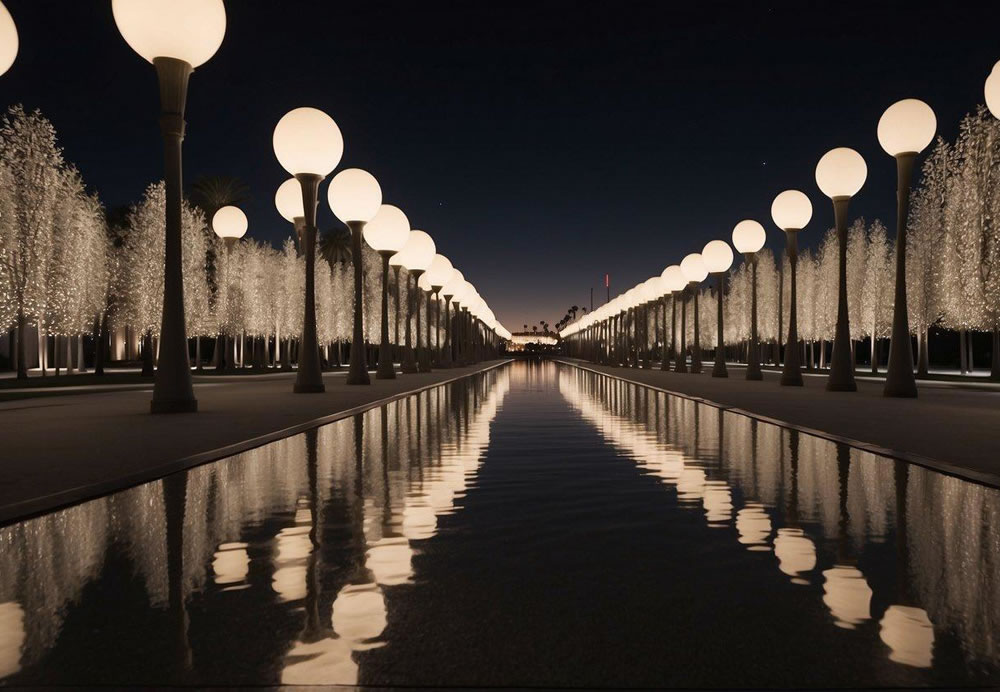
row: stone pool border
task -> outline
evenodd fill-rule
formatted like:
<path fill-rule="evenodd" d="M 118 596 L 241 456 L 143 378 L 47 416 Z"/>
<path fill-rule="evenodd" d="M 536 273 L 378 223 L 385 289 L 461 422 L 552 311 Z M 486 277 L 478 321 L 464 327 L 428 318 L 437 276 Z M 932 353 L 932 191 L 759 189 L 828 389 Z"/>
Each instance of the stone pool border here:
<path fill-rule="evenodd" d="M 627 382 L 634 385 L 703 404 L 740 415 L 842 444 L 888 458 L 900 460 L 969 482 L 1000 489 L 1000 474 L 970 469 L 921 455 L 892 449 L 840 435 L 784 421 L 757 413 L 746 409 L 719 403 L 705 398 L 679 392 L 655 385 L 637 381 L 622 375 L 600 371 L 582 363 L 555 357 L 555 362 L 574 367 L 599 375 Z"/>
<path fill-rule="evenodd" d="M 140 471 L 115 478 L 75 487 L 17 502 L 0 507 L 0 528 L 44 514 L 57 511 L 116 492 L 154 481 L 174 473 L 217 461 L 270 443 L 285 438 L 341 420 L 416 394 L 490 371 L 510 364 L 515 359 L 507 358 L 473 371 L 397 393 L 353 407 L 315 418 L 235 443 L 190 455 Z"/>

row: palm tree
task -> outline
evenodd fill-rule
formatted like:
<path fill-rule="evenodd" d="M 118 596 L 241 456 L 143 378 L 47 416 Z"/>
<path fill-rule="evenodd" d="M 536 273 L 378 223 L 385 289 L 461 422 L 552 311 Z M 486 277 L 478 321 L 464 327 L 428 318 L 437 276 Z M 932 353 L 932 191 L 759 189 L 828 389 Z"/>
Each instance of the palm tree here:
<path fill-rule="evenodd" d="M 572 314 L 574 319 L 576 318 L 576 315 L 579 309 L 577 305 L 573 305 L 569 310 Z"/>
<path fill-rule="evenodd" d="M 346 227 L 335 227 L 322 233 L 319 240 L 319 255 L 327 261 L 332 269 L 336 263 L 352 263 L 351 234 Z"/>
<path fill-rule="evenodd" d="M 224 206 L 235 205 L 247 200 L 249 196 L 249 186 L 237 177 L 216 175 L 217 176 L 202 176 L 191 185 L 189 196 L 191 203 L 202 210 L 210 228 L 212 218 L 217 210 Z"/>

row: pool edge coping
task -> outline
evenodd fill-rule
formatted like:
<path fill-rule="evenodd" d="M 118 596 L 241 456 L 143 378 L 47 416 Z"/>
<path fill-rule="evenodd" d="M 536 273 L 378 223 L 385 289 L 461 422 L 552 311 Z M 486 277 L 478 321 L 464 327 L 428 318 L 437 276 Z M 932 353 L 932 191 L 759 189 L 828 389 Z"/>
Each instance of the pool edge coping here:
<path fill-rule="evenodd" d="M 382 398 L 231 444 L 190 455 L 140 471 L 108 480 L 82 485 L 0 507 L 0 529 L 41 515 L 57 511 L 163 478 L 174 473 L 221 460 L 279 440 L 347 418 L 427 390 L 442 386 L 510 364 L 515 359 L 507 358 L 483 368 Z"/>
<path fill-rule="evenodd" d="M 574 361 L 555 357 L 554 361 L 600 375 L 613 378 L 683 399 L 689 400 L 757 420 L 839 443 L 891 459 L 896 459 L 970 482 L 1000 490 L 1000 474 L 971 469 L 910 452 L 902 451 L 797 424 L 784 421 L 745 409 L 713 401 L 708 399 L 679 392 L 655 385 L 637 381 L 622 375 L 604 372 Z"/>

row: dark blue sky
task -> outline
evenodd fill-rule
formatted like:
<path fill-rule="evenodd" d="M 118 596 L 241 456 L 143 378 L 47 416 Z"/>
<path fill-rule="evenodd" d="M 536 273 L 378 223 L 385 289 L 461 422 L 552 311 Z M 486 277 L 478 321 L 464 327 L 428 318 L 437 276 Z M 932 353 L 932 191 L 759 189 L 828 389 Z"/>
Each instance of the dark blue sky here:
<path fill-rule="evenodd" d="M 783 242 L 769 221 L 769 204 L 777 191 L 797 186 L 812 197 L 816 214 L 800 243 L 814 245 L 833 214 L 813 182 L 814 163 L 832 146 L 854 146 L 869 162 L 869 179 L 852 209 L 893 226 L 895 168 L 878 146 L 875 126 L 883 109 L 898 98 L 921 97 L 937 111 L 940 133 L 953 138 L 960 117 L 982 100 L 982 83 L 1000 54 L 1000 3 L 918 3 L 606 2 L 332 2 L 328 0 L 228 0 L 228 34 L 218 54 L 192 76 L 185 147 L 186 183 L 203 174 L 235 175 L 250 184 L 250 236 L 277 243 L 290 231 L 273 208 L 273 191 L 286 177 L 270 149 L 272 127 L 286 110 L 306 104 L 324 109 L 340 124 L 346 143 L 342 166 L 365 167 L 379 178 L 387 201 L 398 205 L 473 282 L 510 330 L 543 319 L 555 324 L 570 304 L 601 303 L 603 273 L 611 273 L 613 293 L 648 277 L 714 238 L 726 238 L 737 220 L 749 217 L 765 222 L 773 247 Z M 162 169 L 155 74 L 118 36 L 107 0 L 4 0 L 19 26 L 22 49 L 12 70 L 0 80 L 1 101 L 40 108 L 54 122 L 67 155 L 109 206 L 133 202 Z M 323 188 L 320 228 L 333 226 Z"/>

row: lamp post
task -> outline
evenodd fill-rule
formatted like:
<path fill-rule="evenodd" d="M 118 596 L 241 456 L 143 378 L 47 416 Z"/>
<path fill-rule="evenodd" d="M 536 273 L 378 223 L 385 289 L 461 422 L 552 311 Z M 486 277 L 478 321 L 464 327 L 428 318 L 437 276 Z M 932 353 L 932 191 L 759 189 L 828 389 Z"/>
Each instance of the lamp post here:
<path fill-rule="evenodd" d="M 687 285 L 693 297 L 693 325 L 692 362 L 690 370 L 691 374 L 700 374 L 702 370 L 698 305 L 698 286 L 708 275 L 702 256 L 698 253 L 693 253 L 686 256 L 682 261 L 680 266 L 683 274 L 688 283 Z M 682 343 L 686 336 L 686 325 L 682 332 Z"/>
<path fill-rule="evenodd" d="M 231 259 L 233 247 L 246 233 L 248 228 L 248 220 L 243 211 L 234 206 L 224 206 L 217 210 L 212 219 L 212 227 L 216 235 L 224 242 L 227 264 L 226 279 L 229 280 L 229 263 Z M 226 358 L 227 369 L 232 369 L 232 347 L 227 345 L 225 358 Z M 227 339 L 235 335 L 227 335 Z"/>
<path fill-rule="evenodd" d="M 413 279 L 412 289 L 408 284 L 407 290 L 408 298 L 408 316 L 406 332 L 407 341 L 406 352 L 401 368 L 403 373 L 415 373 L 421 370 L 422 355 L 421 348 L 420 294 L 418 284 L 421 275 L 429 268 L 436 250 L 434 242 L 426 232 L 412 229 L 406 243 L 399 254 L 399 261 Z M 416 312 L 416 350 L 410 347 L 410 320 Z"/>
<path fill-rule="evenodd" d="M 435 298 L 442 297 L 447 305 L 450 301 L 450 297 L 445 297 L 442 291 L 451 280 L 455 271 L 449 259 L 441 254 L 436 254 L 433 259 L 426 275 L 431 286 Z M 447 329 L 448 312 L 446 309 L 445 322 L 446 335 L 444 341 L 445 348 L 441 346 L 441 322 L 440 307 L 438 303 L 436 313 L 436 331 L 438 342 L 436 349 L 436 366 L 446 368 L 451 366 L 451 359 L 448 346 Z"/>
<path fill-rule="evenodd" d="M 451 367 L 457 357 L 453 354 L 454 344 L 454 330 L 451 317 L 451 307 L 452 301 L 460 300 L 461 296 L 460 291 L 464 283 L 464 277 L 461 271 L 457 269 L 453 269 L 449 279 L 442 289 L 442 294 L 445 299 L 445 352 L 444 359 L 447 367 Z"/>
<path fill-rule="evenodd" d="M 761 224 L 752 220 L 742 220 L 735 226 L 732 234 L 733 244 L 738 252 L 742 253 L 751 271 L 751 320 L 750 338 L 748 346 L 746 380 L 763 380 L 760 364 L 757 317 L 757 254 L 762 248 L 766 240 L 766 232 Z"/>
<path fill-rule="evenodd" d="M 18 51 L 19 45 L 18 35 L 14 21 L 6 7 L 0 1 L 0 75 L 4 74 L 12 65 L 16 57 Z"/>
<path fill-rule="evenodd" d="M 790 309 L 784 363 L 780 382 L 781 386 L 803 386 L 798 345 L 797 320 L 797 234 L 811 221 L 812 211 L 811 203 L 805 194 L 797 190 L 787 190 L 776 196 L 771 207 L 771 213 L 774 223 L 785 232 L 786 242 L 786 251 L 789 259 L 790 277 Z"/>
<path fill-rule="evenodd" d="M 679 265 L 670 265 L 660 274 L 664 281 L 663 286 L 665 292 L 671 295 L 671 323 L 670 353 L 677 359 L 675 363 L 675 371 L 684 372 L 678 368 L 683 364 L 678 356 L 676 326 L 676 312 L 678 299 L 682 294 L 686 281 Z M 665 353 L 661 370 L 669 370 L 669 358 Z M 663 338 L 666 342 L 666 333 Z"/>
<path fill-rule="evenodd" d="M 278 121 L 273 134 L 273 148 L 280 165 L 299 181 L 303 200 L 303 238 L 305 266 L 304 317 L 300 342 L 297 374 L 293 389 L 294 393 L 320 393 L 325 391 L 320 365 L 315 308 L 315 265 L 316 223 L 319 183 L 339 164 L 343 151 L 343 139 L 339 128 L 330 116 L 316 108 L 302 107 L 288 112 Z"/>
<path fill-rule="evenodd" d="M 724 302 L 725 278 L 732 264 L 734 256 L 730 245 L 722 240 L 714 240 L 706 244 L 701 254 L 707 271 L 715 276 L 717 289 L 717 342 L 712 377 L 728 377 L 725 360 L 724 337 Z"/>
<path fill-rule="evenodd" d="M 425 347 L 418 356 L 418 368 L 423 372 L 432 372 L 433 350 L 433 345 L 431 335 L 431 326 L 433 318 L 432 309 L 433 303 L 432 299 L 433 289 L 429 279 L 428 273 L 426 271 L 418 278 L 417 287 L 423 295 L 425 306 L 425 320 L 424 325 Z"/>
<path fill-rule="evenodd" d="M 820 160 L 816 168 L 816 181 L 822 192 L 833 201 L 839 252 L 838 311 L 834 345 L 831 361 L 831 371 L 826 387 L 828 391 L 856 391 L 857 387 L 854 377 L 850 343 L 850 335 L 847 296 L 846 257 L 847 253 L 847 216 L 850 199 L 861 189 L 867 176 L 867 167 L 861 155 L 853 149 L 842 147 L 827 152 Z"/>
<path fill-rule="evenodd" d="M 916 157 L 933 139 L 936 129 L 936 119 L 932 109 L 925 103 L 916 99 L 907 99 L 895 103 L 885 111 L 879 121 L 877 131 L 879 141 L 883 149 L 897 160 L 897 218 L 894 308 L 888 368 L 883 394 L 887 397 L 917 397 L 917 391 L 913 369 L 913 359 L 908 318 L 906 282 L 906 238 L 911 180 Z"/>
<path fill-rule="evenodd" d="M 293 225 L 296 241 L 296 247 L 301 254 L 303 247 L 303 233 L 305 222 L 305 216 L 303 204 L 302 188 L 297 179 L 293 177 L 288 179 L 279 186 L 275 195 L 275 205 L 280 215 Z"/>
<path fill-rule="evenodd" d="M 363 234 L 365 241 L 382 257 L 381 326 L 381 337 L 376 375 L 377 379 L 395 379 L 395 373 L 389 336 L 388 305 L 389 261 L 406 243 L 410 232 L 409 222 L 403 211 L 392 205 L 382 204 L 375 215 L 364 227 Z M 355 339 L 358 339 L 358 302 L 356 298 Z M 354 348 L 352 344 L 352 364 L 354 360 Z M 355 289 L 357 289 L 357 272 Z M 361 345 L 363 351 L 363 334 Z"/>
<path fill-rule="evenodd" d="M 166 202 L 164 272 L 164 295 L 160 336 L 159 362 L 156 372 L 151 409 L 151 413 L 195 412 L 198 406 L 192 386 L 185 321 L 182 267 L 181 213 L 182 199 L 182 142 L 185 132 L 184 115 L 189 78 L 193 70 L 211 58 L 219 48 L 225 34 L 226 16 L 222 0 L 112 0 L 112 11 L 116 24 L 124 39 L 134 51 L 154 65 L 158 76 L 161 102 L 160 126 L 164 141 L 164 171 Z"/>

